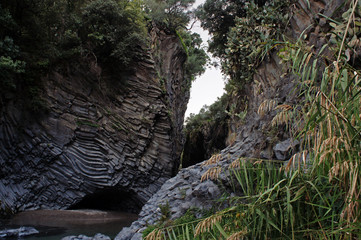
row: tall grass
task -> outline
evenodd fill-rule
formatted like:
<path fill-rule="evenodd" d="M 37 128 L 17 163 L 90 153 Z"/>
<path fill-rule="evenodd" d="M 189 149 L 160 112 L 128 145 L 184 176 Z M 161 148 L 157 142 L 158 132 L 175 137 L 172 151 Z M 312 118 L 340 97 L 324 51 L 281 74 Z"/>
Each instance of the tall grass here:
<path fill-rule="evenodd" d="M 310 173 L 305 174 L 304 169 L 298 169 L 291 171 L 285 171 L 286 167 L 277 162 L 243 159 L 238 159 L 239 167 L 229 169 L 245 195 L 232 198 L 232 206 L 205 218 L 157 229 L 145 239 L 151 240 L 156 239 L 299 239 L 340 238 L 352 231 L 347 228 L 347 223 L 341 225 L 341 218 L 340 213 L 345 205 L 343 200 L 344 192 L 340 191 L 339 187 L 328 181 L 328 176 L 321 175 L 317 176 Z"/>
<path fill-rule="evenodd" d="M 298 106 L 280 105 L 276 107 L 276 103 L 271 101 L 265 102 L 260 106 L 259 114 L 278 108 L 280 112 L 274 119 L 274 124 L 297 123 L 297 128 L 291 129 L 302 141 L 302 151 L 291 158 L 288 163 L 283 165 L 278 162 L 247 159 L 240 159 L 221 171 L 230 171 L 235 186 L 244 194 L 232 199 L 232 206 L 205 218 L 157 229 L 152 236 L 148 235 L 147 239 L 308 239 L 361 239 L 361 218 L 360 205 L 361 181 L 361 67 L 352 60 L 361 46 L 361 42 L 357 35 L 361 24 L 360 5 L 357 0 L 352 0 L 347 11 L 342 14 L 342 20 L 332 21 L 333 30 L 330 36 L 330 43 L 317 50 L 298 39 L 297 43 L 286 42 L 279 55 L 289 64 L 293 74 L 298 75 L 300 96 L 304 101 Z M 216 172 L 210 172 L 202 179 L 216 179 L 220 173 L 218 168 Z M 325 55 L 325 51 L 334 53 Z"/>
<path fill-rule="evenodd" d="M 350 54 L 355 56 L 360 44 L 349 45 L 358 38 L 357 24 L 361 19 L 359 14 L 360 6 L 357 0 L 352 0 L 348 9 L 342 16 L 342 21 L 337 25 L 332 23 L 333 29 L 330 40 L 334 40 L 335 44 L 326 45 L 317 53 L 312 49 L 306 53 L 302 47 L 298 47 L 299 54 L 291 57 L 294 72 L 300 76 L 304 91 L 305 99 L 305 125 L 300 135 L 305 139 L 305 147 L 309 148 L 314 163 L 312 171 L 314 175 L 328 176 L 329 182 L 338 187 L 344 192 L 343 197 L 344 206 L 340 215 L 341 219 L 346 221 L 348 226 L 352 223 L 360 222 L 360 213 L 361 173 L 360 165 L 361 153 L 361 82 L 359 78 L 361 66 L 353 63 Z M 336 60 L 322 55 L 324 49 L 329 49 L 335 53 Z M 318 60 L 324 62 L 324 70 L 320 75 Z"/>

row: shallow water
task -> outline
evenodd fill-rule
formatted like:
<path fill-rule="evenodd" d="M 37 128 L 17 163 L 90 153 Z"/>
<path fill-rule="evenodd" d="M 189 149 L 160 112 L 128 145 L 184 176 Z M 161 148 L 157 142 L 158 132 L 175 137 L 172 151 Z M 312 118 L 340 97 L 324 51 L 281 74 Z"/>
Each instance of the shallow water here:
<path fill-rule="evenodd" d="M 0 230 L 4 229 L 17 228 L 23 226 L 30 226 L 35 228 L 41 233 L 22 238 L 28 240 L 38 240 L 42 239 L 51 240 L 55 239 L 59 240 L 63 237 L 71 235 L 78 235 L 83 234 L 89 236 L 93 236 L 97 233 L 101 233 L 113 238 L 118 234 L 123 227 L 129 226 L 133 221 L 137 219 L 137 215 L 123 212 L 115 212 L 92 210 L 39 210 L 35 211 L 29 211 L 20 213 L 14 216 L 12 219 L 0 222 Z"/>

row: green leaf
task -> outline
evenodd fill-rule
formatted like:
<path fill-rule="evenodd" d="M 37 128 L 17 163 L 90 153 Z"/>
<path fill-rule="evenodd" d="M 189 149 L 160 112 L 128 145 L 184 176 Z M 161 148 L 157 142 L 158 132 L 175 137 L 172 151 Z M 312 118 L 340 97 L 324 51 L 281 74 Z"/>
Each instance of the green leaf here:
<path fill-rule="evenodd" d="M 345 91 L 348 85 L 348 73 L 347 69 L 343 69 L 341 74 L 340 83 L 341 86 L 343 91 Z"/>
<path fill-rule="evenodd" d="M 186 235 L 188 240 L 192 239 L 190 237 L 189 231 L 190 233 L 189 228 L 187 223 L 186 225 Z"/>
<path fill-rule="evenodd" d="M 229 236 L 224 230 L 218 221 L 217 223 L 216 221 L 215 225 L 222 235 L 223 237 L 227 239 Z"/>
<path fill-rule="evenodd" d="M 255 210 L 257 214 L 269 224 L 274 227 L 274 228 L 280 232 L 282 232 L 280 228 L 271 220 L 272 219 L 267 218 L 258 208 Z"/>

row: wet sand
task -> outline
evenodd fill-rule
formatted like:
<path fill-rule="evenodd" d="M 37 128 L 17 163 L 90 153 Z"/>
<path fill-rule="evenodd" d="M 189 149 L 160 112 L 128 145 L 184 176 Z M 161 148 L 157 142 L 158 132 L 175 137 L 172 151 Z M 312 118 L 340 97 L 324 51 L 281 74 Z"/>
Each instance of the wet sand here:
<path fill-rule="evenodd" d="M 19 225 L 34 225 L 51 226 L 55 226 L 66 227 L 70 225 L 87 225 L 102 224 L 114 222 L 131 222 L 137 219 L 137 215 L 135 214 L 120 212 L 114 212 L 94 210 L 37 210 L 33 211 L 29 211 L 23 212 L 17 214 L 11 219 L 10 224 Z"/>
<path fill-rule="evenodd" d="M 130 226 L 132 222 L 136 220 L 139 217 L 135 214 L 120 212 L 89 210 L 35 210 L 33 211 L 29 211 L 18 213 L 10 219 L 5 221 L 4 228 L 16 228 L 22 226 L 31 226 L 36 228 L 40 233 L 26 238 L 26 240 L 53 240 L 57 239 L 58 240 L 65 236 L 84 234 L 89 236 L 93 236 L 97 233 L 102 233 L 111 237 L 114 238 L 120 231 L 123 227 Z"/>

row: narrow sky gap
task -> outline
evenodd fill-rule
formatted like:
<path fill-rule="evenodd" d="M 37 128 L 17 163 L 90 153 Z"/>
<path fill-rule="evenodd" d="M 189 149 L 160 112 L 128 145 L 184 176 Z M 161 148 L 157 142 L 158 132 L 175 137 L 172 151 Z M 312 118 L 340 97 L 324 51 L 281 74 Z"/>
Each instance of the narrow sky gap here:
<path fill-rule="evenodd" d="M 198 113 L 201 108 L 205 105 L 210 105 L 217 100 L 217 98 L 223 95 L 224 91 L 224 77 L 222 76 L 220 68 L 211 67 L 206 69 L 206 72 L 199 77 L 192 83 L 190 99 L 187 108 L 185 115 L 185 119 L 192 113 Z M 208 31 L 203 30 L 200 26 L 200 22 L 198 21 L 193 25 L 192 31 L 196 32 L 203 38 L 203 43 L 206 47 L 209 37 Z M 201 4 L 205 2 L 205 0 L 195 0 L 194 8 Z M 210 60 L 214 62 L 214 59 Z"/>

